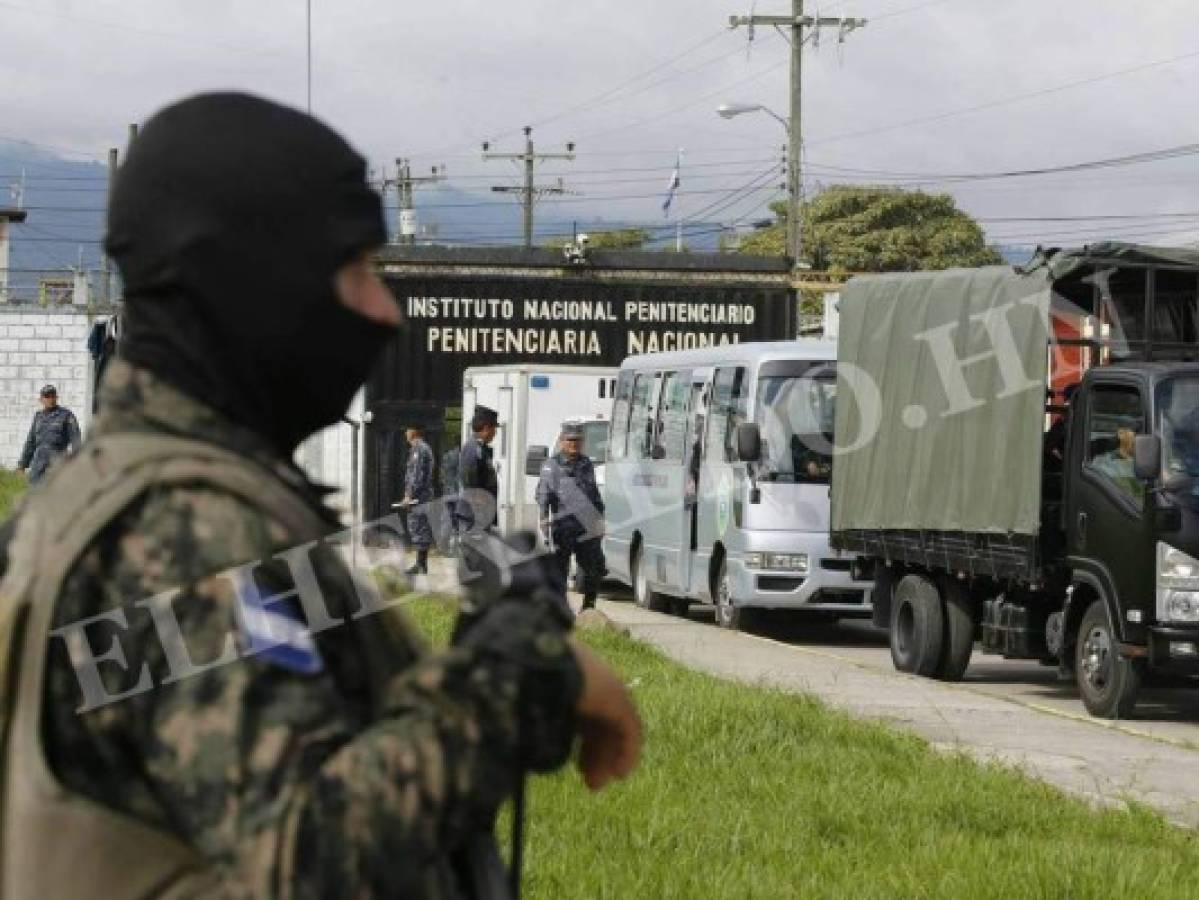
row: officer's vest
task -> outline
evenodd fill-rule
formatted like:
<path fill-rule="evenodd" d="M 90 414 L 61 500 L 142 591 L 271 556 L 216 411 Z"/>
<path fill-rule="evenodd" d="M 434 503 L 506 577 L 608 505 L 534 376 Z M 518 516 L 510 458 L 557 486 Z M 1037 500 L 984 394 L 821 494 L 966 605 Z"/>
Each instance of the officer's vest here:
<path fill-rule="evenodd" d="M 0 776 L 0 900 L 102 898 L 117 900 L 194 896 L 214 887 L 215 875 L 203 859 L 176 837 L 64 789 L 48 767 L 41 738 L 45 667 L 54 607 L 65 577 L 100 532 L 151 487 L 199 483 L 234 494 L 286 526 L 301 543 L 325 535 L 327 526 L 299 494 L 266 469 L 210 444 L 162 435 L 114 434 L 93 440 L 37 490 L 22 509 L 9 550 L 9 567 L 0 585 Z"/>

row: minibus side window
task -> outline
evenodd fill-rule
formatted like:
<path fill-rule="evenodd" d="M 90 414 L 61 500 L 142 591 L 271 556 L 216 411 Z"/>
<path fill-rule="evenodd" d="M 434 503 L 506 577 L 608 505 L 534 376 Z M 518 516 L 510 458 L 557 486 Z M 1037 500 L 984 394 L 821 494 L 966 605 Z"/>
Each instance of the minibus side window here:
<path fill-rule="evenodd" d="M 628 455 L 637 459 L 651 459 L 654 434 L 655 395 L 659 376 L 654 373 L 642 373 L 637 375 L 634 384 L 629 429 Z"/>
<path fill-rule="evenodd" d="M 611 434 L 609 446 L 609 456 L 613 459 L 618 459 L 626 457 L 626 447 L 633 386 L 633 372 L 622 372 L 616 382 L 611 427 Z"/>
<path fill-rule="evenodd" d="M 737 426 L 747 421 L 748 413 L 748 377 L 744 367 L 718 369 L 714 377 L 708 425 L 707 444 L 707 457 L 712 460 L 722 459 L 727 462 L 736 461 L 733 443 Z"/>
<path fill-rule="evenodd" d="M 665 375 L 661 404 L 658 417 L 657 448 L 654 458 L 670 461 L 681 462 L 686 438 L 688 393 L 690 381 L 690 372 L 670 372 Z"/>

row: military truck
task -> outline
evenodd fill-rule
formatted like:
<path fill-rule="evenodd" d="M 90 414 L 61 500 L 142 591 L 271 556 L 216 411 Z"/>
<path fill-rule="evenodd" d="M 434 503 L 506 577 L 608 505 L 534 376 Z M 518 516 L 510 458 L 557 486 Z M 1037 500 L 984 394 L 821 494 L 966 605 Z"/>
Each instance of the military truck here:
<path fill-rule="evenodd" d="M 962 679 L 977 641 L 984 652 L 1043 661 L 1075 679 L 1086 707 L 1095 716 L 1120 719 L 1132 713 L 1146 671 L 1199 672 L 1199 252 L 1102 243 L 1079 250 L 1040 252 L 1029 265 L 854 278 L 841 293 L 835 457 L 831 491 L 831 543 L 854 556 L 854 572 L 873 575 L 874 622 L 889 630 L 892 661 L 902 671 L 948 680 Z"/>

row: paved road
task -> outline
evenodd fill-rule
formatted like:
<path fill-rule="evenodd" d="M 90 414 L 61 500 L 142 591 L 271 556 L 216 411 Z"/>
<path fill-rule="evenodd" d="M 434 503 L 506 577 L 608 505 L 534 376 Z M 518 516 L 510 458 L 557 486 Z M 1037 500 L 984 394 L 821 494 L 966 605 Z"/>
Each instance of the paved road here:
<path fill-rule="evenodd" d="M 1176 823 L 1199 826 L 1199 687 L 1157 686 L 1147 690 L 1136 720 L 1113 723 L 1093 719 L 1085 713 L 1071 684 L 1058 684 L 1054 669 L 979 656 L 962 684 L 951 685 L 897 673 L 892 667 L 885 635 L 863 622 L 766 629 L 757 635 L 722 632 L 711 623 L 711 611 L 694 608 L 686 619 L 643 611 L 626 600 L 604 600 L 600 609 L 634 636 L 650 642 L 681 663 L 722 676 L 804 692 L 857 716 L 879 719 L 922 735 L 936 746 L 1015 765 L 1062 788 L 1103 804 L 1132 799 L 1156 807 Z"/>
<path fill-rule="evenodd" d="M 1089 719 L 1073 683 L 1059 681 L 1056 670 L 1031 661 L 1009 660 L 976 652 L 963 684 L 971 689 L 1041 710 Z M 769 625 L 757 633 L 795 646 L 820 649 L 861 665 L 887 672 L 893 671 L 886 634 L 863 621 L 849 621 L 835 624 L 817 623 L 785 626 Z M 1151 683 L 1143 690 L 1134 720 L 1121 723 L 1121 727 L 1151 735 L 1158 739 L 1199 748 L 1199 684 L 1181 681 L 1172 683 Z M 688 617 L 698 622 L 712 622 L 711 609 L 694 608 Z"/>

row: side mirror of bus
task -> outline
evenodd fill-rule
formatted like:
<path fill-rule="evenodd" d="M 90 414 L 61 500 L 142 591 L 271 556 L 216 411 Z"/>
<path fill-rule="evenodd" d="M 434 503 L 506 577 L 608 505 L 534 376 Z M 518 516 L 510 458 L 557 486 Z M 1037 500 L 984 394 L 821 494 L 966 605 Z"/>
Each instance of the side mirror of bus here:
<path fill-rule="evenodd" d="M 738 460 L 745 462 L 759 462 L 761 455 L 761 438 L 758 426 L 754 423 L 745 423 L 738 426 L 736 433 L 736 443 Z"/>
<path fill-rule="evenodd" d="M 526 456 L 525 467 L 526 474 L 532 476 L 539 476 L 542 468 L 548 458 L 548 446 L 535 445 L 528 448 Z"/>
<path fill-rule="evenodd" d="M 1156 435 L 1137 435 L 1134 440 L 1133 457 L 1133 468 L 1135 477 L 1141 481 L 1154 481 L 1160 476 L 1162 461 L 1162 449 L 1161 438 Z"/>

